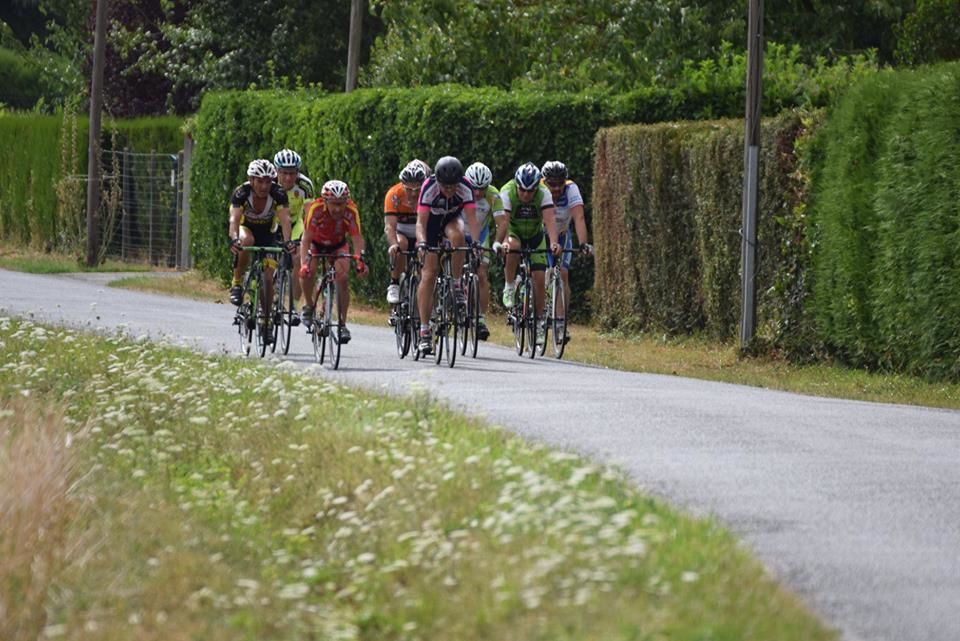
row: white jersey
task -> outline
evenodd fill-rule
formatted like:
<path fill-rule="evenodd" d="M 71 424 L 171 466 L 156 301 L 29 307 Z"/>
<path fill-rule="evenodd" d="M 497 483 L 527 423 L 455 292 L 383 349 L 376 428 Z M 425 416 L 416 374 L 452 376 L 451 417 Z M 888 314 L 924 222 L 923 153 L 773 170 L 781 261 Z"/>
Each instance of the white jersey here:
<path fill-rule="evenodd" d="M 584 203 L 581 193 L 577 185 L 573 181 L 567 180 L 562 193 L 556 200 L 554 204 L 556 215 L 556 226 L 558 234 L 562 234 L 568 231 L 571 219 L 571 214 L 570 210 L 577 205 L 583 205 Z"/>

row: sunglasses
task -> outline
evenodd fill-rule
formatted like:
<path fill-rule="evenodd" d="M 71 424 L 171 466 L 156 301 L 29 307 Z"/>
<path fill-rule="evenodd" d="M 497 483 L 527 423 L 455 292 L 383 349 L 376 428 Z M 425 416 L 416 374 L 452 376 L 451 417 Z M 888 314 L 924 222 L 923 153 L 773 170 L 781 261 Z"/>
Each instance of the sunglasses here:
<path fill-rule="evenodd" d="M 564 187 L 565 183 L 561 182 L 546 182 L 547 186 L 553 189 L 559 189 Z"/>

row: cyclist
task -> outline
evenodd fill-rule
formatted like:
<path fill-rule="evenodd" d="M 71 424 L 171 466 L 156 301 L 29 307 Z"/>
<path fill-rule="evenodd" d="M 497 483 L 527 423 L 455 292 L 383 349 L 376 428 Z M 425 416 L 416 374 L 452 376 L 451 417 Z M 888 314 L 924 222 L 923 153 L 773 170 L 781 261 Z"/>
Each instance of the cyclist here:
<path fill-rule="evenodd" d="M 399 182 L 390 188 L 384 198 L 384 230 L 386 235 L 389 256 L 393 259 L 393 268 L 391 272 L 386 298 L 389 305 L 399 304 L 399 278 L 405 267 L 405 258 L 399 251 L 407 251 L 416 245 L 416 212 L 420 190 L 427 174 L 419 160 L 412 160 L 402 170 L 399 175 Z"/>
<path fill-rule="evenodd" d="M 542 168 L 543 182 L 550 192 L 555 206 L 557 230 L 559 234 L 558 241 L 562 248 L 567 250 L 572 248 L 572 237 L 570 233 L 570 222 L 574 224 L 578 240 L 578 248 L 585 255 L 592 255 L 593 248 L 587 241 L 587 228 L 584 213 L 584 202 L 579 188 L 575 182 L 569 179 L 569 173 L 565 164 L 559 161 L 547 161 Z M 569 279 L 569 268 L 571 261 L 571 254 L 567 253 L 556 259 L 552 254 L 548 255 L 548 265 L 551 269 L 559 259 L 565 292 L 570 292 Z M 567 296 L 567 306 L 569 309 L 569 295 Z M 565 318 L 567 309 L 563 311 Z"/>
<path fill-rule="evenodd" d="M 322 254 L 348 253 L 348 234 L 353 247 L 353 253 L 359 256 L 356 267 L 358 274 L 363 278 L 369 271 L 363 259 L 365 245 L 362 233 L 358 208 L 350 196 L 348 185 L 340 180 L 329 180 L 322 186 L 320 197 L 308 205 L 300 249 L 301 266 L 300 270 L 305 304 L 301 316 L 308 329 L 312 325 L 316 303 L 316 262 L 309 259 L 310 252 Z M 341 344 L 349 342 L 351 335 L 345 324 L 350 300 L 348 278 L 350 263 L 348 257 L 335 258 L 338 306 L 343 317 L 340 338 Z"/>
<path fill-rule="evenodd" d="M 476 162 L 466 168 L 465 177 L 471 186 L 476 204 L 476 213 L 477 223 L 480 230 L 480 237 L 475 240 L 487 249 L 491 248 L 490 228 L 495 224 L 495 243 L 502 244 L 506 238 L 508 223 L 500 194 L 492 185 L 492 171 L 481 162 Z M 484 253 L 478 271 L 480 315 L 476 333 L 480 340 L 488 340 L 489 330 L 485 322 L 485 314 L 488 306 L 489 294 L 488 272 L 490 260 L 488 255 Z M 466 241 L 470 244 L 474 240 L 469 234 Z"/>
<path fill-rule="evenodd" d="M 417 212 L 416 234 L 418 250 L 423 254 L 428 246 L 440 245 L 441 238 L 445 238 L 455 247 L 464 246 L 463 222 L 465 218 L 473 238 L 480 237 L 475 214 L 476 208 L 472 190 L 464 177 L 464 170 L 459 160 L 452 156 L 444 156 L 437 161 L 433 175 L 426 179 L 421 189 Z M 418 309 L 421 320 L 419 350 L 424 354 L 428 354 L 433 350 L 429 322 L 433 301 L 434 288 L 439 262 L 437 254 L 431 253 L 424 256 L 421 281 L 418 287 Z M 453 255 L 452 263 L 457 303 L 463 305 L 464 297 L 459 281 L 462 272 L 463 254 L 458 252 Z"/>
<path fill-rule="evenodd" d="M 554 204 L 550 192 L 541 182 L 541 172 L 533 163 L 529 162 L 517 168 L 514 178 L 500 190 L 504 209 L 509 217 L 508 237 L 503 247 L 517 253 L 522 247 L 537 250 L 546 250 L 548 239 L 550 251 L 556 255 L 561 249 L 557 235 Z M 530 255 L 530 260 L 534 289 L 535 310 L 538 316 L 542 317 L 544 298 L 546 258 L 542 252 Z M 508 252 L 505 267 L 505 286 L 503 292 L 503 304 L 509 309 L 513 304 L 515 280 L 520 255 Z M 538 342 L 544 340 L 544 327 L 537 327 Z M 501 247 L 495 244 L 494 249 L 498 251 Z M 545 229 L 547 238 L 543 237 Z"/>
<path fill-rule="evenodd" d="M 249 163 L 247 171 L 248 181 L 237 187 L 231 197 L 229 211 L 229 230 L 230 248 L 235 257 L 230 294 L 232 304 L 239 306 L 243 298 L 242 276 L 250 260 L 249 253 L 241 250 L 244 246 L 276 246 L 276 228 L 279 221 L 282 240 L 288 251 L 293 251 L 294 246 L 291 240 L 291 225 L 287 193 L 273 180 L 278 176 L 274 166 L 268 159 L 256 159 Z M 273 300 L 273 273 L 277 263 L 274 259 L 268 258 L 263 261 L 266 286 L 264 302 Z"/>
<path fill-rule="evenodd" d="M 277 181 L 286 192 L 289 200 L 292 227 L 291 234 L 291 239 L 298 244 L 302 235 L 306 203 L 314 198 L 314 186 L 311 180 L 301 172 L 302 158 L 296 151 L 289 149 L 282 149 L 275 154 L 274 161 L 278 176 Z M 301 288 L 299 276 L 296 270 L 292 270 L 292 277 L 294 301 L 299 301 L 301 296 Z M 295 310 L 291 312 L 291 326 L 299 325 L 300 320 Z M 296 260 L 296 250 L 291 256 Z"/>

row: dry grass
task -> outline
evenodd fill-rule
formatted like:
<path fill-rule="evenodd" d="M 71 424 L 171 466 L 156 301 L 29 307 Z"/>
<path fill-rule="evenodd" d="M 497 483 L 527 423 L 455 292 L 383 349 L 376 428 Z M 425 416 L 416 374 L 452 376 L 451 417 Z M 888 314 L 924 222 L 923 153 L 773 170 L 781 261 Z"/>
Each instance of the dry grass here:
<path fill-rule="evenodd" d="M 0 467 L 0 640 L 13 641 L 37 639 L 46 624 L 48 589 L 63 567 L 67 532 L 75 507 L 69 495 L 72 460 L 62 425 L 62 415 L 49 407 L 41 408 L 22 399 L 0 404 Z"/>

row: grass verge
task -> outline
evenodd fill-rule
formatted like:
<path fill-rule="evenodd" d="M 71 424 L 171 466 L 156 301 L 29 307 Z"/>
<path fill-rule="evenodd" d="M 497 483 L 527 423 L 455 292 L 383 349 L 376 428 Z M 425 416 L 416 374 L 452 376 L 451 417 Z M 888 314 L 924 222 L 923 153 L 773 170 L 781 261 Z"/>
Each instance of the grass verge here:
<path fill-rule="evenodd" d="M 828 364 L 798 366 L 785 361 L 766 358 L 740 358 L 737 345 L 720 343 L 699 338 L 668 339 L 649 336 L 629 337 L 601 332 L 587 325 L 571 325 L 573 339 L 566 349 L 564 359 L 628 371 L 681 376 L 768 388 L 827 397 L 960 409 L 960 384 L 931 382 L 905 375 L 876 373 Z M 113 284 L 136 289 L 221 302 L 226 301 L 226 292 L 222 286 L 193 273 L 167 279 L 134 278 Z M 387 311 L 353 303 L 350 308 L 351 322 L 386 326 Z M 489 320 L 491 342 L 506 346 L 513 346 L 513 338 L 502 316 L 492 315 Z"/>
<path fill-rule="evenodd" d="M 152 270 L 151 266 L 138 263 L 108 260 L 103 264 L 92 268 L 88 267 L 76 257 L 62 254 L 44 253 L 0 244 L 0 268 L 38 274 L 48 274 L 82 272 L 120 272 L 139 271 L 148 272 Z"/>
<path fill-rule="evenodd" d="M 525 441 L 440 408 L 424 397 L 402 400 L 347 389 L 323 380 L 237 359 L 207 357 L 143 342 L 90 336 L 13 319 L 0 319 L 0 412 L 43 417 L 45 407 L 60 407 L 63 418 L 43 419 L 58 428 L 56 442 L 71 443 L 72 466 L 52 465 L 69 484 L 68 497 L 87 508 L 73 513 L 65 539 L 52 545 L 67 559 L 44 594 L 45 637 L 125 639 L 510 639 L 751 639 L 810 640 L 835 638 L 714 522 L 688 519 L 635 491 L 618 472 Z M 5 543 L 10 531 L 7 512 L 1 512 L 0 535 Z M 20 435 L 41 433 L 29 420 L 21 421 Z M 15 601 L 0 617 L 16 618 L 22 605 Z M 15 575 L 1 574 L 0 586 L 21 585 Z"/>

